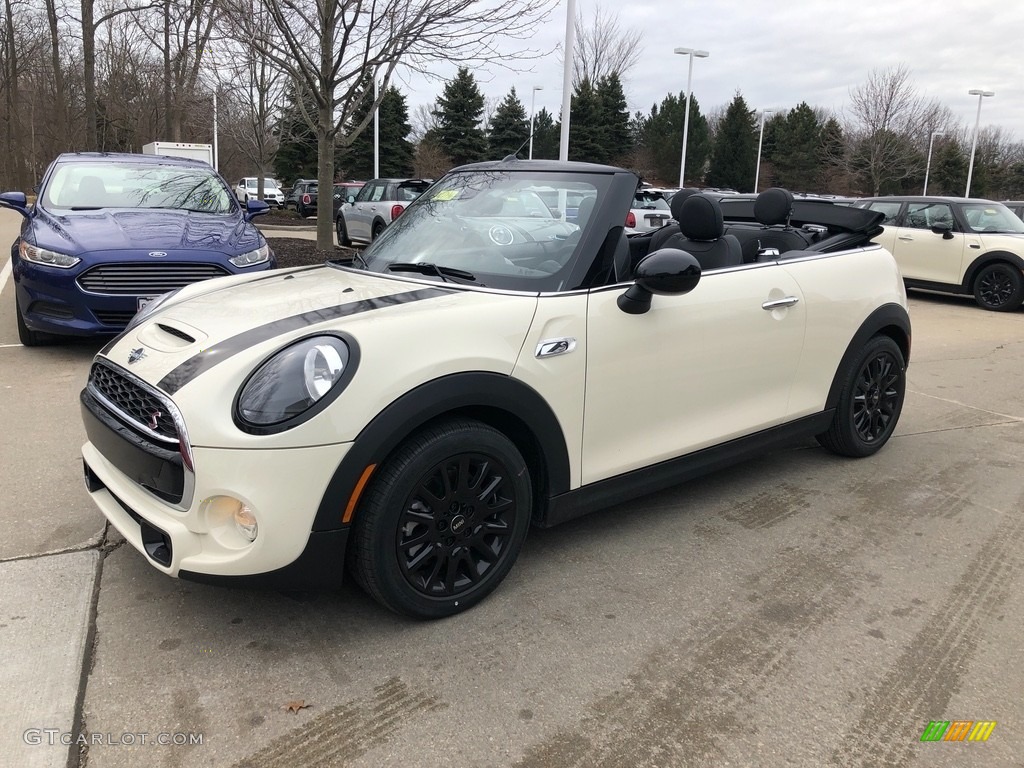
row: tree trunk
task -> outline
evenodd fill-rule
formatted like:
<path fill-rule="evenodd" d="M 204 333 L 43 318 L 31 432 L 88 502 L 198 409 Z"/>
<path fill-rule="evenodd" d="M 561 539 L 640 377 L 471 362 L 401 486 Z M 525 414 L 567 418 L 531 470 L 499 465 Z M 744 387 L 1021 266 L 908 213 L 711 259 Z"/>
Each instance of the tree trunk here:
<path fill-rule="evenodd" d="M 319 184 L 317 216 L 317 249 L 322 250 L 332 250 L 334 246 L 333 207 L 334 141 L 335 136 L 333 111 L 330 106 L 321 104 L 318 110 L 318 180 Z"/>
<path fill-rule="evenodd" d="M 170 42 L 170 11 L 171 5 L 170 0 L 165 0 L 163 9 L 164 35 L 163 58 L 164 86 L 164 140 L 179 140 L 172 137 L 173 112 Z"/>
<path fill-rule="evenodd" d="M 67 145 L 67 113 L 65 87 L 60 55 L 58 21 L 55 0 L 46 0 L 46 9 L 51 42 L 51 65 L 53 69 L 54 85 L 54 102 L 53 106 L 56 144 L 62 148 Z"/>
<path fill-rule="evenodd" d="M 8 56 L 6 78 L 6 104 L 7 110 L 6 137 L 7 150 L 12 161 L 11 172 L 14 189 L 24 189 L 27 185 L 25 177 L 24 152 L 21 145 L 21 138 L 18 124 L 20 112 L 18 60 L 16 46 L 17 40 L 13 23 L 11 0 L 5 0 L 6 24 L 5 34 L 7 38 Z"/>

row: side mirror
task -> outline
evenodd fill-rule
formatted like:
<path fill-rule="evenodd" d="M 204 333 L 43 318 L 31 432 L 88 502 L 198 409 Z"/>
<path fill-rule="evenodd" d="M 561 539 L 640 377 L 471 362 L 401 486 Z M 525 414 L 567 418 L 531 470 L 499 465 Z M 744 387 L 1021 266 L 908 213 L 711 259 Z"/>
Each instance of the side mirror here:
<path fill-rule="evenodd" d="M 31 215 L 28 209 L 27 196 L 22 192 L 6 192 L 0 194 L 0 207 L 9 208 L 15 210 L 28 219 Z"/>
<path fill-rule="evenodd" d="M 686 251 L 670 248 L 666 248 L 653 252 L 642 259 L 634 270 L 635 282 L 616 300 L 620 310 L 629 314 L 643 314 L 650 310 L 652 295 L 679 295 L 692 291 L 698 284 L 701 274 L 701 267 L 695 258 Z"/>
<path fill-rule="evenodd" d="M 259 200 L 249 200 L 246 204 L 246 208 L 245 217 L 247 221 L 251 221 L 256 216 L 267 213 L 270 209 L 270 206 L 265 201 Z"/>
<path fill-rule="evenodd" d="M 355 200 L 355 195 L 351 194 L 347 196 L 346 201 L 350 204 L 354 204 Z"/>
<path fill-rule="evenodd" d="M 952 224 L 948 223 L 936 223 L 931 226 L 931 230 L 933 233 L 942 235 L 943 239 L 953 239 L 952 228 Z"/>

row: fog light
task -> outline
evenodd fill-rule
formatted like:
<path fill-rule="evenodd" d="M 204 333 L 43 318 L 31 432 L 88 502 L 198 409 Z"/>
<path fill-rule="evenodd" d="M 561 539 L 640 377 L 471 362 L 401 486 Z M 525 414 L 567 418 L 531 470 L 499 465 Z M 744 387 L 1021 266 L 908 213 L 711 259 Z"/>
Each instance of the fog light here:
<path fill-rule="evenodd" d="M 239 501 L 238 506 L 234 513 L 234 520 L 236 527 L 240 534 L 250 542 L 256 539 L 258 531 L 258 526 L 255 516 L 249 507 Z"/>
<path fill-rule="evenodd" d="M 202 511 L 209 533 L 223 546 L 229 549 L 242 549 L 252 544 L 258 536 L 258 523 L 253 509 L 242 500 L 229 495 L 217 495 L 205 499 L 202 504 Z"/>

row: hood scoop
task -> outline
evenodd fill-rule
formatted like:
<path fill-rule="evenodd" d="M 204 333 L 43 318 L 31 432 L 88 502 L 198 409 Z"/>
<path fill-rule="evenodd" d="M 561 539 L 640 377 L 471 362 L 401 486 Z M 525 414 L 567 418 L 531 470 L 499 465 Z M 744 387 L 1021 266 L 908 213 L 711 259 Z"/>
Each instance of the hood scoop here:
<path fill-rule="evenodd" d="M 207 335 L 189 325 L 177 320 L 169 319 L 161 319 L 161 321 L 148 324 L 143 327 L 138 334 L 138 340 L 148 347 L 158 351 L 171 353 L 180 351 L 207 339 Z"/>

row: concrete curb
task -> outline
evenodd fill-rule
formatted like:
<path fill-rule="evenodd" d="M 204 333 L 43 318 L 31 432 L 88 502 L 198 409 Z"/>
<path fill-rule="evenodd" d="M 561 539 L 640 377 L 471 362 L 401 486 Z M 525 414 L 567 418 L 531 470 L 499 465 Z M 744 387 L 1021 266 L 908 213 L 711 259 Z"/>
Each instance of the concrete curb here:
<path fill-rule="evenodd" d="M 97 550 L 86 551 L 3 562 L 0 566 L 0 639 L 7 663 L 0 666 L 0 689 L 7 692 L 0 700 L 0 763 L 23 768 L 61 768 L 77 760 L 79 746 L 75 744 L 80 724 L 80 701 L 86 657 L 89 651 L 101 557 Z"/>

